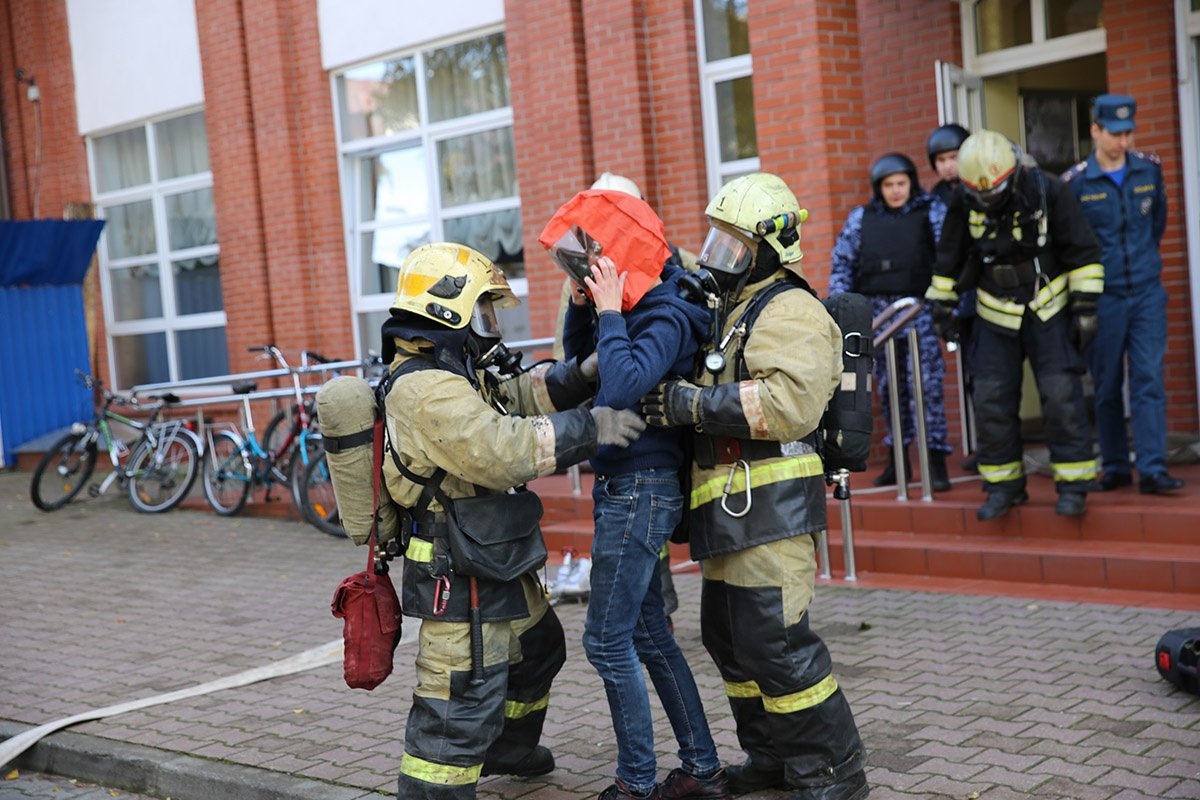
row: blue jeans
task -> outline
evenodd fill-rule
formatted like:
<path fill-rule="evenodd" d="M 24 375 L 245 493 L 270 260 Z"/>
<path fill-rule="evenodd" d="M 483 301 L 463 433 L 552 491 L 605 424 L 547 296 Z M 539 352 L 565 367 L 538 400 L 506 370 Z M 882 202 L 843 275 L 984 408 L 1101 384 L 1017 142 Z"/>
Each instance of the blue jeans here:
<path fill-rule="evenodd" d="M 645 664 L 677 739 L 683 769 L 690 774 L 706 776 L 721 766 L 693 676 L 667 624 L 658 571 L 659 552 L 682 516 L 683 502 L 676 470 L 661 467 L 608 477 L 597 475 L 593 490 L 595 533 L 592 548 L 591 588 L 583 641 L 585 652 L 604 683 L 618 746 L 617 777 L 633 793 L 649 792 L 657 782 L 654 738 L 648 693 L 641 665 Z"/>

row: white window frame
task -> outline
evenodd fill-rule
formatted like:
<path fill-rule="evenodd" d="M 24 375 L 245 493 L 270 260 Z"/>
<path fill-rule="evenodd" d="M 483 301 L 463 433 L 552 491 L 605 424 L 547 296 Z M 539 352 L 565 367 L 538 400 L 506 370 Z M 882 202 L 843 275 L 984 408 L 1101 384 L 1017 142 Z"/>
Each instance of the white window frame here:
<path fill-rule="evenodd" d="M 1189 0 L 1176 0 L 1174 11 L 1178 70 L 1176 78 L 1179 100 L 1184 206 L 1183 218 L 1185 222 L 1189 285 L 1193 287 L 1200 285 L 1200 221 L 1197 217 L 1197 211 L 1200 207 L 1200 61 L 1197 51 L 1200 46 L 1200 11 L 1191 11 Z M 1192 330 L 1194 360 L 1197 370 L 1196 392 L 1200 393 L 1200 327 L 1195 322 L 1200 319 L 1200 293 L 1193 290 L 1191 294 Z"/>
<path fill-rule="evenodd" d="M 343 215 L 348 277 L 356 352 L 363 352 L 359 319 L 366 314 L 388 310 L 395 296 L 386 292 L 366 294 L 361 290 L 363 255 L 361 251 L 363 234 L 404 222 L 390 219 L 382 227 L 374 220 L 359 220 L 359 199 L 362 195 L 362 173 L 358 166 L 361 160 L 414 143 L 423 148 L 430 207 L 428 216 L 431 242 L 444 240 L 443 224 L 446 220 L 522 207 L 519 194 L 512 197 L 443 208 L 437 158 L 437 145 L 447 139 L 513 127 L 512 106 L 438 122 L 428 122 L 428 106 L 425 79 L 416 80 L 419 127 L 413 130 L 344 142 L 338 92 L 338 79 L 346 72 L 375 63 L 413 57 L 415 75 L 425 75 L 425 54 L 444 47 L 504 32 L 502 24 L 478 29 L 341 67 L 330 74 L 343 194 Z M 509 278 L 510 288 L 519 299 L 528 296 L 528 278 Z"/>
<path fill-rule="evenodd" d="M 86 140 L 89 174 L 98 218 L 104 218 L 106 207 L 150 200 L 153 209 L 156 249 L 152 254 L 115 259 L 108 257 L 107 228 L 102 232 L 97 248 L 108 357 L 108 367 L 114 389 L 128 389 L 120 385 L 113 339 L 122 336 L 161 333 L 165 336 L 168 367 L 168 381 L 179 381 L 179 367 L 175 336 L 180 331 L 221 327 L 228 328 L 225 310 L 182 315 L 177 313 L 177 301 L 172 263 L 184 259 L 220 256 L 219 243 L 178 250 L 170 250 L 165 198 L 186 192 L 214 187 L 211 170 L 179 178 L 159 180 L 158 174 L 156 124 L 204 111 L 204 107 L 194 107 L 151 118 L 137 125 L 130 125 L 91 134 Z M 104 192 L 99 192 L 94 141 L 107 135 L 142 128 L 147 138 L 150 182 L 135 187 Z M 162 317 L 117 321 L 113 297 L 112 270 L 151 264 L 158 266 L 163 309 Z"/>
<path fill-rule="evenodd" d="M 1032 42 L 987 53 L 978 53 L 976 0 L 960 0 L 960 16 L 965 70 L 982 78 L 1004 74 L 1097 54 L 1103 54 L 1107 47 L 1106 31 L 1102 28 L 1047 39 L 1045 19 L 1046 0 L 1030 0 Z"/>
<path fill-rule="evenodd" d="M 713 197 L 731 177 L 759 171 L 761 158 L 757 157 L 722 162 L 716 94 L 717 84 L 753 75 L 752 54 L 746 54 L 707 62 L 702 0 L 693 0 L 698 61 L 701 89 L 701 101 L 708 195 Z"/>

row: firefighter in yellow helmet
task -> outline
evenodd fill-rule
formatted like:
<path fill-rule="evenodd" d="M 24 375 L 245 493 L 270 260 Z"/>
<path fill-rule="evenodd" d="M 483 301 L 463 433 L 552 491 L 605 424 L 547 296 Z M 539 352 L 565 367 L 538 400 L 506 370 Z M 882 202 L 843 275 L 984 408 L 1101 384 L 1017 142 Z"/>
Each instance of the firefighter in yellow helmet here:
<path fill-rule="evenodd" d="M 1056 513 L 1067 516 L 1084 514 L 1087 492 L 1093 488 L 1096 475 L 1093 440 L 1082 385 L 1085 366 L 1081 355 L 1096 332 L 1096 302 L 1105 285 L 1099 247 L 1075 194 L 1055 176 L 1024 163 L 1018 148 L 999 132 L 983 130 L 969 136 L 959 148 L 958 164 L 965 202 L 953 205 L 944 224 L 937 264 L 926 296 L 944 337 L 956 337 L 952 313 L 960 292 L 978 288 L 973 398 L 979 470 L 988 499 L 976 512 L 980 520 L 993 520 L 1028 500 L 1019 413 L 1024 362 L 1027 357 L 1041 394 L 1045 433 L 1058 494 Z"/>
<path fill-rule="evenodd" d="M 642 401 L 649 424 L 695 428 L 689 523 L 691 556 L 701 563 L 703 578 L 701 617 L 703 642 L 723 678 L 747 762 L 727 768 L 731 791 L 742 793 L 770 787 L 797 789 L 805 800 L 859 800 L 868 796 L 864 749 L 849 705 L 832 672 L 830 652 L 809 623 L 808 607 L 814 592 L 816 567 L 814 538 L 826 529 L 826 490 L 814 434 L 842 373 L 842 333 L 804 279 L 800 264 L 800 224 L 808 217 L 782 178 L 757 172 L 728 182 L 705 209 L 711 227 L 700 254 L 697 280 L 717 306 L 717 334 L 705 350 L 704 367 L 694 381 L 668 380 Z"/>
<path fill-rule="evenodd" d="M 478 777 L 492 774 L 541 775 L 555 768 L 552 753 L 539 744 L 551 683 L 566 658 L 563 631 L 534 570 L 509 581 L 470 578 L 455 571 L 447 540 L 447 511 L 458 498 L 493 497 L 503 504 L 511 489 L 589 457 L 600 444 L 628 445 L 645 426 L 633 411 L 574 408 L 592 392 L 575 363 L 546 363 L 521 373 L 502 345 L 496 309 L 518 304 L 502 272 L 483 255 L 464 245 L 434 242 L 415 249 L 403 262 L 390 318 L 383 326 L 384 358 L 390 365 L 386 402 L 389 457 L 385 457 L 384 475 L 391 498 L 408 512 L 401 544 L 403 551 L 402 604 L 406 615 L 421 619 L 416 687 L 408 720 L 397 797 L 430 800 L 474 799 Z M 501 512 L 494 521 L 504 530 L 517 527 Z M 498 374 L 495 364 L 518 374 Z"/>

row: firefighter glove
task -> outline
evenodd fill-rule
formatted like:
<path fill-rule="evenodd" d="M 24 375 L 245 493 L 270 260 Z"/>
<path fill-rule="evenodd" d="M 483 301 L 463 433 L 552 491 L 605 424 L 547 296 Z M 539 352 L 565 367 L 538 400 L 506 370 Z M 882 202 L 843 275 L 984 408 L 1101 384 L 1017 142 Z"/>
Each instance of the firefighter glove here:
<path fill-rule="evenodd" d="M 935 329 L 939 336 L 946 342 L 958 342 L 960 335 L 959 320 L 955 312 L 956 304 L 946 301 L 936 301 L 929 302 L 929 308 Z"/>
<path fill-rule="evenodd" d="M 593 352 L 580 362 L 580 369 L 583 379 L 589 382 L 595 382 L 598 377 L 598 352 Z"/>
<path fill-rule="evenodd" d="M 1080 353 L 1085 352 L 1097 334 L 1098 330 L 1097 303 L 1093 297 L 1072 295 L 1069 310 L 1071 315 L 1070 330 L 1070 338 Z"/>
<path fill-rule="evenodd" d="M 626 447 L 638 438 L 639 434 L 645 429 L 646 424 L 637 413 L 629 410 L 619 410 L 603 406 L 589 409 L 595 422 L 597 443 L 599 446 L 614 445 L 621 447 Z"/>
<path fill-rule="evenodd" d="M 701 388 L 687 381 L 677 379 L 661 383 L 641 399 L 642 411 L 648 423 L 657 427 L 671 427 L 685 425 L 697 425 L 700 421 L 700 406 Z"/>

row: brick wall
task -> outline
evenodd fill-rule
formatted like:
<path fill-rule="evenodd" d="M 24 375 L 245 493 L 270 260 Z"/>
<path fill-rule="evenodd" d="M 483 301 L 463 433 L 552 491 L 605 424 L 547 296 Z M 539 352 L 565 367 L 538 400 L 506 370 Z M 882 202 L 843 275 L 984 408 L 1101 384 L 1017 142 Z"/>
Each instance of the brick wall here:
<path fill-rule="evenodd" d="M 196 4 L 206 102 L 206 120 L 212 165 L 231 371 L 261 369 L 246 347 L 271 342 L 290 354 L 307 347 L 341 359 L 353 357 L 352 319 L 347 282 L 332 106 L 327 75 L 320 63 L 316 0 L 262 0 L 248 3 L 222 2 Z"/>
<path fill-rule="evenodd" d="M 1168 294 L 1168 337 L 1165 364 L 1169 432 L 1196 432 L 1197 423 L 1197 403 L 1186 239 L 1181 152 L 1178 137 L 1179 112 L 1178 91 L 1173 79 L 1177 72 L 1173 13 L 1169 0 L 1150 3 L 1133 0 L 1106 0 L 1103 11 L 1107 38 L 1107 83 L 1109 92 L 1132 95 L 1138 101 L 1136 148 L 1156 154 L 1162 159 L 1168 199 L 1168 224 L 1160 249 L 1163 259 L 1163 282 Z M 1161 10 L 1151 14 L 1149 7 L 1156 7 Z"/>

